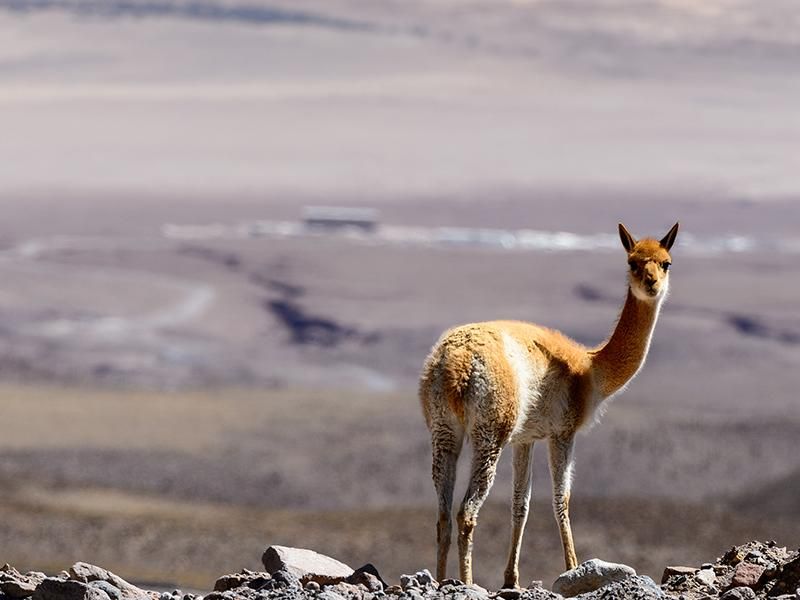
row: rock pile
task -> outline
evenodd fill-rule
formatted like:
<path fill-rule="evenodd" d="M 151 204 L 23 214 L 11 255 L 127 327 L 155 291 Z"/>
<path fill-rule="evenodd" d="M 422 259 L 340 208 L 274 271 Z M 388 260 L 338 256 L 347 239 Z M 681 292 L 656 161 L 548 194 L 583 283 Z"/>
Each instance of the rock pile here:
<path fill-rule="evenodd" d="M 650 578 L 637 574 L 631 567 L 592 559 L 561 575 L 553 585 L 553 591 L 546 590 L 540 582 L 534 582 L 526 589 L 506 589 L 491 593 L 477 585 L 467 585 L 453 578 L 437 582 L 427 569 L 402 577 L 397 585 L 388 585 L 371 564 L 355 569 L 333 559 L 308 550 L 276 546 L 268 547 L 262 558 L 264 571 L 245 570 L 220 577 L 211 592 L 203 597 L 180 592 L 157 592 L 140 589 L 105 569 L 80 562 L 53 578 L 36 572 L 21 573 L 8 565 L 0 568 L 0 600 L 563 600 L 570 597 L 579 600 L 651 600 L 664 599 L 687 600 L 800 600 L 800 551 L 790 552 L 772 542 L 752 542 L 733 548 L 715 562 L 695 567 L 667 567 L 660 587 Z"/>
<path fill-rule="evenodd" d="M 800 600 L 800 550 L 791 551 L 777 545 L 774 541 L 764 542 L 751 542 L 733 547 L 715 562 L 702 564 L 700 568 L 684 567 L 666 567 L 662 581 L 662 588 L 671 596 L 684 600 L 704 600 L 716 598 L 723 600 L 750 600 L 761 599 L 788 600 Z"/>
<path fill-rule="evenodd" d="M 67 571 L 63 571 L 57 576 L 49 577 L 39 572 L 30 572 L 23 574 L 7 564 L 0 568 L 0 600 L 162 600 L 160 593 L 143 590 L 106 570 L 86 563 L 78 562 Z M 194 597 L 183 597 L 179 600 L 195 600 Z"/>

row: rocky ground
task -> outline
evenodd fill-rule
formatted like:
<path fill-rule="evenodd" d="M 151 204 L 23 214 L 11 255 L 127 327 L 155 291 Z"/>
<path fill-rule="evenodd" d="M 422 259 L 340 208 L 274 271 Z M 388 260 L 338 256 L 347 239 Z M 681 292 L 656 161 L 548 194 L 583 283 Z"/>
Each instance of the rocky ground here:
<path fill-rule="evenodd" d="M 764 543 L 753 541 L 730 549 L 713 563 L 704 563 L 700 567 L 682 566 L 666 566 L 660 587 L 648 576 L 638 575 L 631 567 L 592 559 L 559 576 L 549 590 L 538 580 L 523 589 L 504 589 L 494 592 L 452 578 L 437 582 L 427 569 L 400 578 L 399 584 L 389 584 L 383 580 L 375 566 L 368 564 L 355 570 L 337 560 L 307 550 L 277 546 L 268 547 L 262 558 L 264 572 L 245 570 L 219 577 L 212 591 L 204 595 L 175 590 L 162 592 L 143 589 L 102 568 L 79 562 L 54 577 L 40 572 L 21 573 L 8 564 L 0 569 L 0 600 L 458 600 L 562 600 L 567 597 L 582 600 L 611 600 L 675 598 L 681 600 L 752 600 L 759 599 L 800 600 L 800 550 L 791 551 L 770 541 Z"/>

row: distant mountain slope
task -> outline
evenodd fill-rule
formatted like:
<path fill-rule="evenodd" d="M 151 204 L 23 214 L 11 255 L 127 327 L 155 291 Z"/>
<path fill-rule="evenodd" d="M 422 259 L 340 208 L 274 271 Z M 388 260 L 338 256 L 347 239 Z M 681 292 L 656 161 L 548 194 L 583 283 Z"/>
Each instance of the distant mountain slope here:
<path fill-rule="evenodd" d="M 5 0 L 0 7 L 10 11 L 25 13 L 36 11 L 57 10 L 69 12 L 79 16 L 94 17 L 129 17 L 140 18 L 157 17 L 186 18 L 225 22 L 238 22 L 254 24 L 276 24 L 309 25 L 338 28 L 365 28 L 367 24 L 348 19 L 331 17 L 321 13 L 283 8 L 252 2 L 221 2 L 213 0 L 189 0 L 185 1 L 165 0 Z"/>
<path fill-rule="evenodd" d="M 709 1 L 692 3 L 669 0 L 627 0 L 612 3 L 593 1 L 577 3 L 508 1 L 499 3 L 486 0 L 467 4 L 427 0 L 367 2 L 354 0 L 2 0 L 0 9 L 23 13 L 39 11 L 62 11 L 93 18 L 184 18 L 225 23 L 309 25 L 341 29 L 370 30 L 428 38 L 493 53 L 520 53 L 532 57 L 587 61 L 584 66 L 617 70 L 616 62 L 650 64 L 654 54 L 665 53 L 662 66 L 676 62 L 676 53 L 689 56 L 702 49 L 701 63 L 715 57 L 781 60 L 794 60 L 800 51 L 800 18 L 792 1 L 776 0 L 767 4 L 749 0 L 730 2 Z M 621 53 L 634 48 L 647 55 L 635 57 Z M 590 48 L 594 49 L 593 56 L 581 56 Z"/>

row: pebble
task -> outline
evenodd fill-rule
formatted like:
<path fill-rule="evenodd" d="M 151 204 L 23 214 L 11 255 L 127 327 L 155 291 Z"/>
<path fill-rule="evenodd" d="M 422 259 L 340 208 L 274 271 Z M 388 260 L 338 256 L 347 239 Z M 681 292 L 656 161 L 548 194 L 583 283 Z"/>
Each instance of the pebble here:
<path fill-rule="evenodd" d="M 400 582 L 401 588 L 405 591 L 415 588 L 419 588 L 419 583 L 416 577 L 408 575 L 401 575 Z"/>
<path fill-rule="evenodd" d="M 398 585 L 393 585 L 386 588 L 385 592 L 388 594 L 398 594 L 404 590 Z"/>
<path fill-rule="evenodd" d="M 757 564 L 763 560 L 763 553 L 757 550 L 751 550 L 746 554 L 745 559 L 747 561 L 753 562 Z"/>
<path fill-rule="evenodd" d="M 308 591 L 319 591 L 321 588 L 320 584 L 314 581 L 310 581 L 306 583 L 305 588 Z"/>
<path fill-rule="evenodd" d="M 742 586 L 733 588 L 724 593 L 720 598 L 720 600 L 755 600 L 756 596 L 755 592 L 749 587 Z"/>
<path fill-rule="evenodd" d="M 350 584 L 364 587 L 368 591 L 373 593 L 384 590 L 384 584 L 378 576 L 366 571 L 357 571 L 345 581 Z"/>
<path fill-rule="evenodd" d="M 702 568 L 696 575 L 695 573 L 695 578 L 702 583 L 708 586 L 713 585 L 716 581 L 716 575 L 712 569 Z"/>

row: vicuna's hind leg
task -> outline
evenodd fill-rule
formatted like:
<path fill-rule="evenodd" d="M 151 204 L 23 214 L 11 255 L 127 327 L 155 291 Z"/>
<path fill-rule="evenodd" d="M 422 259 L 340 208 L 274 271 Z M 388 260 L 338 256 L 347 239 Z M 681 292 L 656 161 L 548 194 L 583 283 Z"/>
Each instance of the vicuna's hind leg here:
<path fill-rule="evenodd" d="M 519 556 L 522 538 L 528 515 L 531 495 L 532 480 L 531 473 L 531 460 L 533 444 L 518 444 L 513 446 L 513 485 L 512 508 L 512 531 L 508 561 L 504 576 L 504 588 L 517 588 L 519 583 Z"/>
<path fill-rule="evenodd" d="M 490 436 L 482 437 L 480 432 L 473 432 L 473 452 L 470 482 L 460 509 L 458 516 L 459 539 L 458 539 L 460 574 L 461 580 L 468 584 L 472 584 L 472 561 L 473 533 L 476 525 L 478 513 L 487 496 L 494 481 L 497 465 L 502 448 L 502 442 L 496 441 Z"/>
<path fill-rule="evenodd" d="M 569 515 L 569 507 L 573 458 L 574 438 L 570 437 L 550 438 L 550 463 L 553 488 L 553 505 L 555 515 L 560 531 L 564 553 L 566 569 L 571 570 L 577 566 L 577 560 L 573 540 Z"/>
<path fill-rule="evenodd" d="M 451 541 L 452 521 L 451 517 L 453 492 L 456 475 L 456 467 L 463 441 L 463 432 L 447 424 L 432 428 L 432 475 L 438 498 L 437 547 L 437 579 L 441 582 L 446 576 L 447 559 Z"/>

